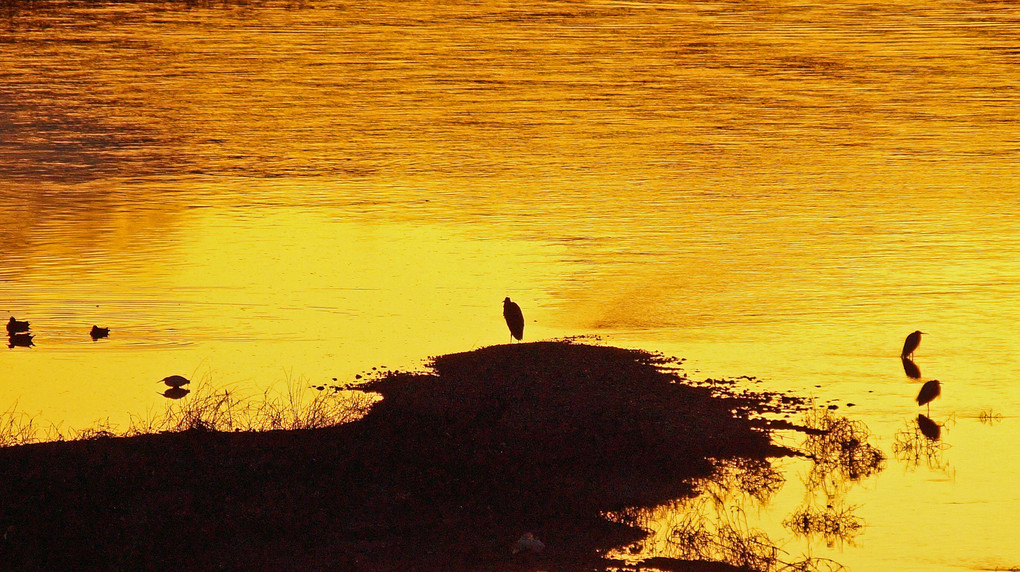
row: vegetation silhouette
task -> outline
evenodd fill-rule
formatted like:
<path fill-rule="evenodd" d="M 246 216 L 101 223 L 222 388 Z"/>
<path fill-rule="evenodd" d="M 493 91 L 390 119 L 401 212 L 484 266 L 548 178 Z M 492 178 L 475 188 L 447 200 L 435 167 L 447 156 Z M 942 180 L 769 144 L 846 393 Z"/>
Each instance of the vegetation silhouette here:
<path fill-rule="evenodd" d="M 952 446 L 945 442 L 945 434 L 946 425 L 936 423 L 926 416 L 918 414 L 918 417 L 906 421 L 905 426 L 894 434 L 892 450 L 896 459 L 904 463 L 911 469 L 915 469 L 923 464 L 931 470 L 945 473 L 949 471 L 949 465 L 944 453 Z"/>
<path fill-rule="evenodd" d="M 637 527 L 604 518 L 610 512 L 658 505 L 694 494 L 696 480 L 713 474 L 720 459 L 759 459 L 795 453 L 770 441 L 771 423 L 751 418 L 754 411 L 790 412 L 802 405 L 785 396 L 750 392 L 724 384 L 694 383 L 675 370 L 666 370 L 670 360 L 641 351 L 559 342 L 496 346 L 434 358 L 429 372 L 388 372 L 360 387 L 363 405 L 382 396 L 363 417 L 350 407 L 339 413 L 311 411 L 301 415 L 302 425 L 287 425 L 271 418 L 289 409 L 253 407 L 230 391 L 198 388 L 185 398 L 169 402 L 165 419 L 141 421 L 139 431 L 124 439 L 100 430 L 87 440 L 0 448 L 0 478 L 6 483 L 0 525 L 7 533 L 0 545 L 1 561 L 15 569 L 163 569 L 256 568 L 266 570 L 491 569 L 604 569 L 610 565 L 600 555 L 646 534 Z M 526 532 L 541 540 L 546 549 L 512 554 L 512 546 Z M 349 404 L 343 392 L 316 391 L 316 398 Z M 251 432 L 247 429 L 300 428 L 307 430 Z"/>

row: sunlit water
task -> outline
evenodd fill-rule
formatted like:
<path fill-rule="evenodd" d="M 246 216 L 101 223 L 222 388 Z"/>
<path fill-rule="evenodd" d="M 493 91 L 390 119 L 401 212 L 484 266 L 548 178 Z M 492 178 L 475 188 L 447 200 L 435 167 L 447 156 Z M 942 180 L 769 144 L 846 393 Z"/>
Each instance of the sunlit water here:
<path fill-rule="evenodd" d="M 691 377 L 755 375 L 764 387 L 811 396 L 866 424 L 888 460 L 883 471 L 842 487 L 837 500 L 865 525 L 848 540 L 800 536 L 781 524 L 807 498 L 805 462 L 783 461 L 786 484 L 766 502 L 742 505 L 745 517 L 790 553 L 829 558 L 854 570 L 972 570 L 1020 567 L 1019 445 L 1020 208 L 1016 206 L 1020 140 L 1018 13 L 1012 3 L 725 3 L 563 2 L 402 3 L 5 3 L 0 38 L 0 312 L 30 321 L 36 347 L 4 349 L 0 408 L 10 406 L 70 430 L 108 419 L 114 426 L 165 406 L 157 380 L 176 373 L 255 394 L 283 386 L 348 381 L 373 367 L 417 368 L 427 356 L 507 342 L 500 301 L 508 295 L 525 308 L 527 340 L 597 333 L 603 341 L 684 356 Z M 915 356 L 923 378 L 946 382 L 928 415 L 943 427 L 939 446 L 920 459 L 896 452 L 916 423 L 918 382 L 906 378 L 898 356 L 904 336 L 917 328 L 928 332 Z M 111 327 L 110 338 L 93 341 L 87 333 L 93 324 Z"/>

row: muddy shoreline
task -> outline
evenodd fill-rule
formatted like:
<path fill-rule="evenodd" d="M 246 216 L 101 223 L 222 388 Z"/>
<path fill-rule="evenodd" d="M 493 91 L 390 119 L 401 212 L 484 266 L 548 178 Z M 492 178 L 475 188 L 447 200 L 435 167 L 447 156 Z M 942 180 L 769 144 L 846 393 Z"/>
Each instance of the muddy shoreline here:
<path fill-rule="evenodd" d="M 0 449 L 0 478 L 6 486 L 0 502 L 0 567 L 21 570 L 104 569 L 421 570 L 601 570 L 621 564 L 604 558 L 606 551 L 641 539 L 641 528 L 605 519 L 605 514 L 633 507 L 651 507 L 694 493 L 694 480 L 712 475 L 721 460 L 746 459 L 762 460 L 797 453 L 772 443 L 770 426 L 753 413 L 792 411 L 803 404 L 794 397 L 743 391 L 737 384 L 694 382 L 672 367 L 675 361 L 645 352 L 562 341 L 496 346 L 435 358 L 430 372 L 392 372 L 361 387 L 384 396 L 363 419 L 331 428 L 293 431 L 229 432 L 202 430 L 14 446 Z M 722 563 L 663 561 L 645 564 L 661 569 L 708 570 L 737 569 Z M 514 546 L 525 532 L 542 541 L 542 551 Z"/>

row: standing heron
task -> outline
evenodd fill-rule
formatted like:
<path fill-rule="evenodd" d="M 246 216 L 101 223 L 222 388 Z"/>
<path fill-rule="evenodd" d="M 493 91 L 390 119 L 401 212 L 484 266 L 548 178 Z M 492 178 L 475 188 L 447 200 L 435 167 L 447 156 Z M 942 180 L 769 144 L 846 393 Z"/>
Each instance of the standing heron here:
<path fill-rule="evenodd" d="M 510 297 L 506 297 L 503 302 L 503 315 L 512 337 L 511 344 L 513 339 L 522 340 L 525 322 L 522 311 L 519 305 L 511 301 Z"/>
<path fill-rule="evenodd" d="M 930 380 L 923 385 L 916 399 L 919 406 L 926 405 L 928 406 L 928 410 L 930 413 L 930 402 L 941 395 L 941 391 L 940 380 Z"/>
<path fill-rule="evenodd" d="M 906 358 L 911 357 L 919 345 L 921 340 L 921 335 L 925 333 L 918 330 L 913 332 L 906 337 L 901 355 L 901 358 Z"/>

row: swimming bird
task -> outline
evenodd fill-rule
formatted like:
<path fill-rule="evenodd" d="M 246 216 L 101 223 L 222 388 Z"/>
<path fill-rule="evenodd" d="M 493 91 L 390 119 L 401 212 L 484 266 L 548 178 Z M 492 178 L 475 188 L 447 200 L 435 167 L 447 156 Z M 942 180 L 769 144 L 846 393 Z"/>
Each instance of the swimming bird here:
<path fill-rule="evenodd" d="M 108 337 L 110 330 L 108 327 L 101 328 L 96 325 L 93 325 L 90 334 L 93 340 L 98 340 L 96 339 Z"/>
<path fill-rule="evenodd" d="M 503 315 L 512 337 L 519 341 L 523 339 L 524 323 L 525 325 L 523 314 L 519 305 L 511 301 L 510 297 L 506 297 L 503 302 Z"/>
<path fill-rule="evenodd" d="M 921 340 L 921 335 L 925 333 L 918 330 L 913 332 L 906 337 L 901 355 L 901 358 L 906 358 L 911 357 L 919 345 Z"/>
<path fill-rule="evenodd" d="M 9 348 L 19 347 L 33 347 L 34 345 L 33 340 L 32 342 L 33 335 L 25 332 L 21 332 L 19 333 L 14 333 L 9 336 Z"/>
<path fill-rule="evenodd" d="M 20 321 L 16 320 L 12 315 L 9 321 L 6 326 L 9 336 L 12 336 L 17 333 L 26 332 L 29 330 L 29 322 L 25 321 Z"/>
<path fill-rule="evenodd" d="M 190 383 L 190 380 L 182 376 L 178 375 L 171 375 L 159 381 L 163 383 L 172 388 L 179 388 L 182 386 Z"/>
<path fill-rule="evenodd" d="M 923 405 L 927 405 L 930 413 L 930 402 L 941 395 L 941 391 L 940 380 L 930 380 L 923 385 L 916 399 L 919 406 Z"/>

